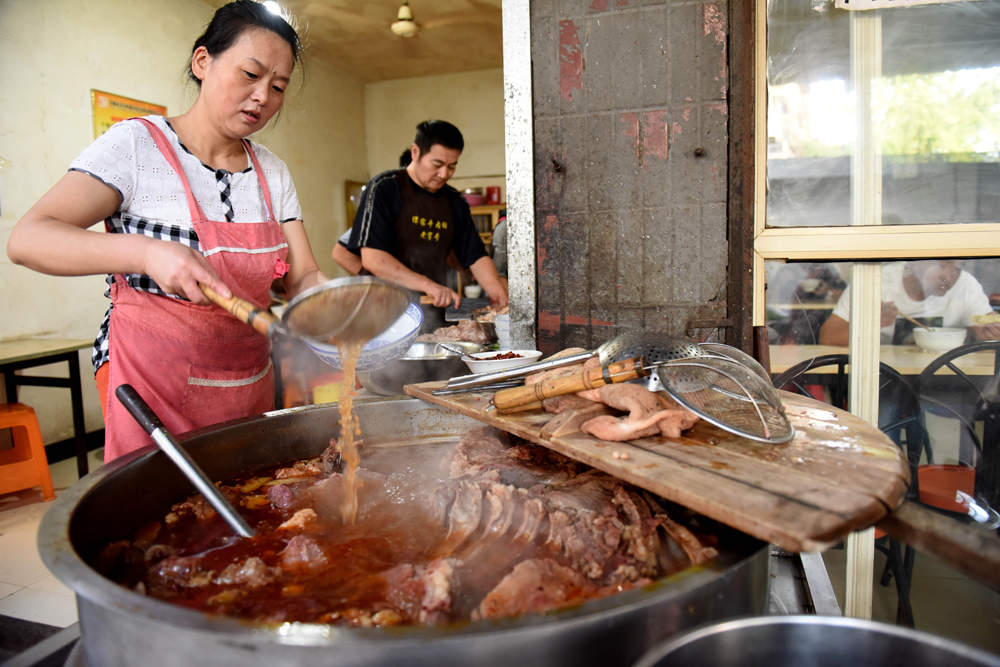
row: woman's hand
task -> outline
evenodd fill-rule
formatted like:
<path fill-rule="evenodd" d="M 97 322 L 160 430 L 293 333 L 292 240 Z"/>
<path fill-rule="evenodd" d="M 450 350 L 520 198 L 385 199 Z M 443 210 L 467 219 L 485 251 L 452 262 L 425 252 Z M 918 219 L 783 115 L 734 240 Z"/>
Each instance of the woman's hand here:
<path fill-rule="evenodd" d="M 211 288 L 224 298 L 231 296 L 230 290 L 218 277 L 213 267 L 201 253 L 181 243 L 172 241 L 154 241 L 147 246 L 143 256 L 141 273 L 150 276 L 163 291 L 183 297 L 197 304 L 207 304 L 211 303 L 199 288 L 199 283 Z"/>

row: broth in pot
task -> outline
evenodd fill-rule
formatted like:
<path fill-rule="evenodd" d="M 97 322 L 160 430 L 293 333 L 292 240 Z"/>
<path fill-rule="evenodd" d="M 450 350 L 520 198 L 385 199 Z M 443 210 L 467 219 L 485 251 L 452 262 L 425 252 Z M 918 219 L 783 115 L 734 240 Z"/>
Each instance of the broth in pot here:
<path fill-rule="evenodd" d="M 135 592 L 207 613 L 266 623 L 308 622 L 350 626 L 440 625 L 479 619 L 496 619 L 563 608 L 638 587 L 714 559 L 727 531 L 645 492 L 546 449 L 489 428 L 478 428 L 455 440 L 416 447 L 380 447 L 368 449 L 352 483 L 340 468 L 343 458 L 336 442 L 321 456 L 251 472 L 218 484 L 258 535 L 250 539 L 237 539 L 199 494 L 173 506 L 170 512 L 140 525 L 131 538 L 106 545 L 92 562 L 96 569 Z M 357 491 L 355 520 L 343 513 L 344 503 Z"/>

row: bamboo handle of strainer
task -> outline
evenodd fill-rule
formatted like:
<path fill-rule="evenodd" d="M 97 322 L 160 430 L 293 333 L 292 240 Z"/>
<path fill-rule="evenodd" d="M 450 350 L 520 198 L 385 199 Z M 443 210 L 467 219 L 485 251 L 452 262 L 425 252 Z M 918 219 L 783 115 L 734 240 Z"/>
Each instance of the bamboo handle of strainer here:
<path fill-rule="evenodd" d="M 606 368 L 599 367 L 568 376 L 551 379 L 540 383 L 497 391 L 493 398 L 493 403 L 497 411 L 502 414 L 519 411 L 522 407 L 549 398 L 595 388 L 609 384 L 629 381 L 646 375 L 644 359 L 640 357 L 634 359 L 613 363 Z"/>
<path fill-rule="evenodd" d="M 200 284 L 200 288 L 207 298 L 229 312 L 241 321 L 250 325 L 257 331 L 265 336 L 269 336 L 271 332 L 271 327 L 277 322 L 277 318 L 270 312 L 262 310 L 253 304 L 234 295 L 227 299 L 223 297 L 208 286 Z"/>

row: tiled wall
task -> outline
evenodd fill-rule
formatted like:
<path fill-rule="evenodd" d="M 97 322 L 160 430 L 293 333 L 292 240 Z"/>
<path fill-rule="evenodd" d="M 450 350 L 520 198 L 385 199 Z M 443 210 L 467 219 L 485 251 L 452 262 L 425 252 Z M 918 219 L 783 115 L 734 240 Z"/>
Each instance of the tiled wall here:
<path fill-rule="evenodd" d="M 539 327 L 539 347 L 548 353 L 569 346 L 594 347 L 623 330 L 638 328 L 664 330 L 683 335 L 688 321 L 726 317 L 727 50 L 727 3 L 642 0 L 531 0 Z"/>

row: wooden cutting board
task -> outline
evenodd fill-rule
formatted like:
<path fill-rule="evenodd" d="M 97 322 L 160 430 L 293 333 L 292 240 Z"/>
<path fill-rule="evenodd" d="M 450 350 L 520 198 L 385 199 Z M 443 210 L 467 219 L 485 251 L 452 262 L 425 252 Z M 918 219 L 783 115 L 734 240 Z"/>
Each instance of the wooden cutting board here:
<path fill-rule="evenodd" d="M 503 415 L 488 409 L 493 392 L 433 396 L 432 390 L 446 386 L 446 381 L 405 386 L 405 392 L 427 402 L 448 408 L 566 455 L 760 539 L 792 551 L 821 551 L 842 541 L 850 532 L 874 525 L 903 503 L 910 472 L 899 448 L 879 430 L 847 412 L 795 394 L 779 392 L 796 434 L 792 441 L 780 445 L 764 444 L 739 437 L 701 421 L 679 438 L 651 437 L 621 443 L 605 441 L 580 432 L 581 423 L 607 409 L 597 404 L 583 412 L 565 412 L 557 416 L 539 410 Z"/>

